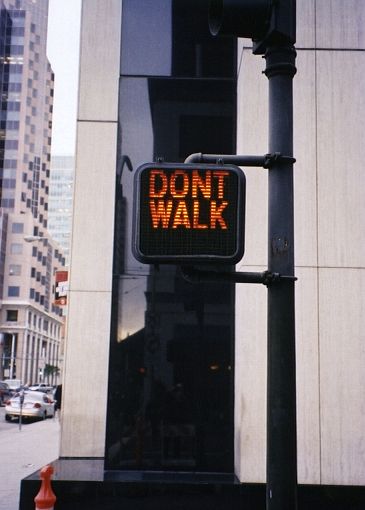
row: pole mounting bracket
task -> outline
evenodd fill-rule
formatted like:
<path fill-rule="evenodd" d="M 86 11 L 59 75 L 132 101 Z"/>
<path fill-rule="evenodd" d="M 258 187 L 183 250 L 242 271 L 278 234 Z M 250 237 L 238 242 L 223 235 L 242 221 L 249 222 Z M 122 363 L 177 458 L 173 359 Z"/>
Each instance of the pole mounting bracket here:
<path fill-rule="evenodd" d="M 274 273 L 267 270 L 262 272 L 221 272 L 214 270 L 205 270 L 199 269 L 189 266 L 181 266 L 181 272 L 184 279 L 190 283 L 198 283 L 206 281 L 212 281 L 217 282 L 219 281 L 235 283 L 249 283 L 262 284 L 268 287 L 270 285 L 284 281 L 296 281 L 298 277 L 287 275 L 282 275 L 279 273 Z"/>

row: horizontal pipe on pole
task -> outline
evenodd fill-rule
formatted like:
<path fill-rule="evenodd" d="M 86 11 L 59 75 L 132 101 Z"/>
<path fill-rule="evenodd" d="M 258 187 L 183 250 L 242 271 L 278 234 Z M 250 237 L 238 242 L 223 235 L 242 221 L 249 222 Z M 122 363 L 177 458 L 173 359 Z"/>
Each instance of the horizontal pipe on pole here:
<path fill-rule="evenodd" d="M 207 154 L 199 153 L 195 153 L 190 155 L 185 159 L 185 163 L 214 163 L 220 162 L 224 164 L 233 164 L 238 166 L 261 167 L 266 168 L 270 159 L 271 155 L 256 156 L 250 155 Z"/>

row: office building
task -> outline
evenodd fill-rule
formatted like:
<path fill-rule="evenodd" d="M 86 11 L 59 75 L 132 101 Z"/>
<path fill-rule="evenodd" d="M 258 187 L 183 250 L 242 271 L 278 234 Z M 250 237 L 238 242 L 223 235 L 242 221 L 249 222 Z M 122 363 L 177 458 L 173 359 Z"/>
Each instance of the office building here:
<path fill-rule="evenodd" d="M 15 0 L 2 2 L 1 87 L 1 135 L 0 144 L 1 200 L 0 204 L 1 220 L 1 308 L 0 331 L 2 335 L 2 376 L 21 379 L 25 383 L 35 382 L 46 377 L 51 383 L 57 380 L 60 367 L 63 321 L 61 309 L 53 304 L 54 296 L 54 272 L 66 263 L 61 249 L 50 237 L 48 231 L 48 210 L 54 76 L 46 55 L 48 1 L 36 2 L 28 0 Z"/>
<path fill-rule="evenodd" d="M 57 242 L 62 249 L 67 265 L 69 261 L 72 220 L 73 181 L 74 171 L 74 157 L 69 155 L 55 155 L 51 157 L 51 169 L 49 187 L 48 225 L 48 230 L 53 239 Z"/>

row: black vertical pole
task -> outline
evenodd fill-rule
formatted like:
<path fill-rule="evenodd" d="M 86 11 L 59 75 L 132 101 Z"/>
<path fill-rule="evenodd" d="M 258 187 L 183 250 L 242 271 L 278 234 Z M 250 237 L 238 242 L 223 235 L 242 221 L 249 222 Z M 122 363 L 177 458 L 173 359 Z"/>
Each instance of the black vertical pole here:
<path fill-rule="evenodd" d="M 296 400 L 294 280 L 284 279 L 268 286 L 268 359 L 267 408 L 267 469 L 266 506 L 267 510 L 295 510 L 297 506 L 297 464 L 296 431 Z M 268 271 L 294 277 L 294 225 L 293 202 L 293 106 L 292 84 L 295 73 L 295 48 L 290 45 L 277 45 L 268 48 L 265 55 L 266 63 L 265 73 L 269 81 L 269 153 L 280 153 L 283 157 L 277 159 L 269 169 L 269 194 Z"/>

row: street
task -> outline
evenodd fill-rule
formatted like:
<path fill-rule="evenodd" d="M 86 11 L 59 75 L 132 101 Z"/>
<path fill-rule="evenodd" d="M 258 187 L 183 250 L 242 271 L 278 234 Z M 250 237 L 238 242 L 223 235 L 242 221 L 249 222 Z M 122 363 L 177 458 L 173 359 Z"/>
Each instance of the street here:
<path fill-rule="evenodd" d="M 5 407 L 0 407 L 0 449 L 1 453 L 0 478 L 0 510 L 18 510 L 19 504 L 20 481 L 24 478 L 40 468 L 58 458 L 59 446 L 59 423 L 58 418 L 54 418 L 43 421 L 22 424 L 21 430 L 17 421 L 9 423 L 5 421 Z"/>

